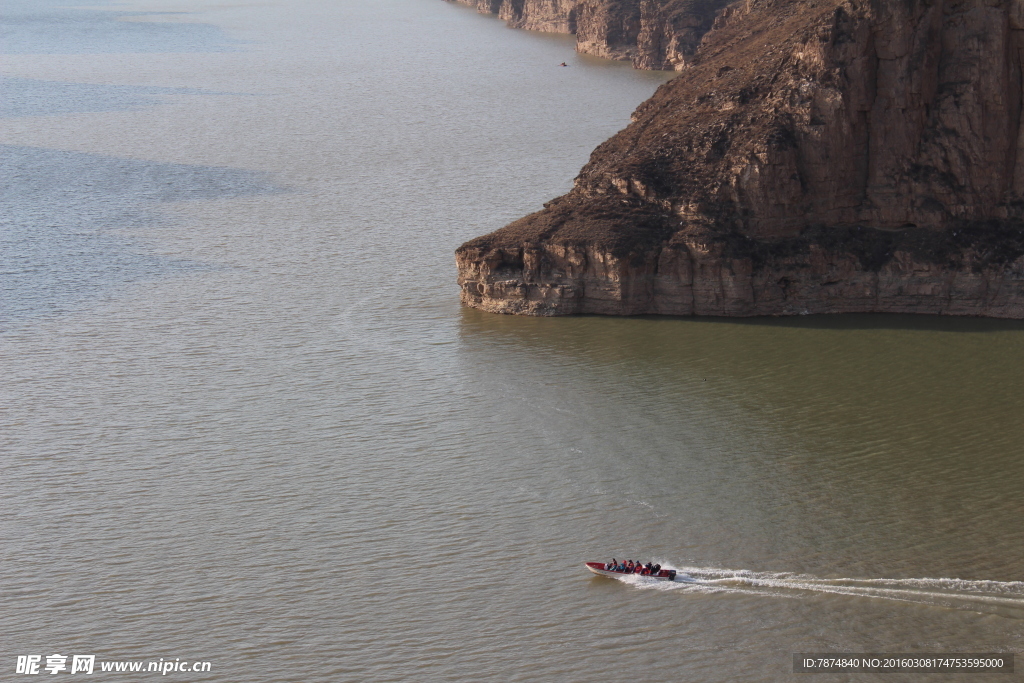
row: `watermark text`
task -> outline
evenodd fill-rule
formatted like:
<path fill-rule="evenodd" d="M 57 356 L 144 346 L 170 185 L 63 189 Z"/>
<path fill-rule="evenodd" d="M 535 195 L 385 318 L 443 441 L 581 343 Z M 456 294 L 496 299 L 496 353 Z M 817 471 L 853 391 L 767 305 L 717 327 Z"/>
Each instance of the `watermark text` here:
<path fill-rule="evenodd" d="M 179 658 L 152 660 L 109 660 L 97 662 L 96 655 L 64 655 L 57 653 L 50 655 L 17 655 L 15 674 L 34 675 L 46 674 L 55 675 L 61 673 L 90 675 L 97 672 L 112 673 L 156 673 L 162 675 L 177 673 L 206 673 L 212 671 L 212 663 L 208 661 L 192 661 Z"/>

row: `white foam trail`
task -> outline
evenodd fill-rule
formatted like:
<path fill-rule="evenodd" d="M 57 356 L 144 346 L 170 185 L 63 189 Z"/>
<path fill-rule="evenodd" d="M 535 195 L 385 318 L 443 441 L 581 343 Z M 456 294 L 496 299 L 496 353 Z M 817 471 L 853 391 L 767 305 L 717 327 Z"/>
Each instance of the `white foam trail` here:
<path fill-rule="evenodd" d="M 642 576 L 626 576 L 619 579 L 640 589 L 671 590 L 705 593 L 732 593 L 775 597 L 798 598 L 809 593 L 820 593 L 917 603 L 950 608 L 999 613 L 1005 616 L 1024 618 L 1024 581 L 1005 582 L 986 580 L 970 580 L 955 578 L 911 578 L 905 579 L 823 578 L 810 575 L 785 572 L 761 572 L 690 566 L 675 566 L 666 561 L 659 561 L 663 568 L 674 569 L 678 572 L 675 582 L 656 581 Z"/>

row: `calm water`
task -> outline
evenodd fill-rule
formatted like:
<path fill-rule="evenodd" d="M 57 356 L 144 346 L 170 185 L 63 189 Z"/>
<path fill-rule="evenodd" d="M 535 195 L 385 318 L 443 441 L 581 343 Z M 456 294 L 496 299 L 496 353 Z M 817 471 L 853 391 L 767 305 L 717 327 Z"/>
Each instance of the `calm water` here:
<path fill-rule="evenodd" d="M 0 215 L 0 447 L 2 462 L 0 669 L 12 678 L 17 654 L 96 654 L 98 660 L 211 660 L 211 674 L 168 674 L 178 681 L 582 681 L 586 680 L 791 681 L 791 653 L 805 651 L 1020 651 L 1024 626 L 1024 420 L 1024 323 L 870 316 L 761 321 L 502 317 L 459 308 L 452 250 L 563 193 L 594 146 L 617 130 L 666 77 L 574 55 L 571 39 L 508 30 L 498 21 L 437 0 L 314 0 L 208 5 L 197 0 L 71 6 L 59 0 L 16 0 L 3 4 L 0 152 L 4 205 Z M 703 585 L 626 583 L 589 576 L 580 563 L 612 556 L 658 560 L 705 580 Z M 867 674 L 813 679 L 871 681 Z M 1021 680 L 1021 673 L 969 679 Z"/>

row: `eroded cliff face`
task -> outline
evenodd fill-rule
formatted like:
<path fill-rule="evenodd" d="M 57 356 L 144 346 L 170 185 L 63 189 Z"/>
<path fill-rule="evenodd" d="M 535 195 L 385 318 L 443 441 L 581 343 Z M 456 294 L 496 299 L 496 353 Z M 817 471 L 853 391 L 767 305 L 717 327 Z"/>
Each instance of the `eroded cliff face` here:
<path fill-rule="evenodd" d="M 717 12 L 730 0 L 448 0 L 476 7 L 480 12 L 496 14 L 514 28 L 576 34 L 578 52 L 608 58 L 632 61 L 635 67 L 643 69 L 683 69 L 698 48 L 702 36 L 711 28 Z"/>
<path fill-rule="evenodd" d="M 752 315 L 839 312 L 923 312 L 1024 318 L 1024 141 L 1021 123 L 1021 63 L 1024 50 L 1024 0 L 744 0 L 723 10 L 691 59 L 691 67 L 637 109 L 632 125 L 596 149 L 571 193 L 548 204 L 544 210 L 464 245 L 456 252 L 464 303 L 491 311 L 543 315 L 578 313 Z"/>
<path fill-rule="evenodd" d="M 463 303 L 489 312 L 531 315 L 571 315 L 575 314 L 747 316 L 869 312 L 914 313 L 1024 318 L 1024 247 L 1015 247 L 1009 258 L 967 241 L 936 259 L 925 242 L 923 252 L 913 248 L 880 251 L 891 244 L 891 236 L 845 236 L 867 250 L 848 249 L 851 244 L 828 246 L 809 240 L 782 254 L 736 255 L 723 243 L 682 240 L 640 253 L 622 254 L 598 244 L 545 242 L 523 244 L 519 249 L 465 247 L 457 254 Z M 1019 245 L 1024 243 L 1024 234 L 1018 231 L 1008 237 Z"/>

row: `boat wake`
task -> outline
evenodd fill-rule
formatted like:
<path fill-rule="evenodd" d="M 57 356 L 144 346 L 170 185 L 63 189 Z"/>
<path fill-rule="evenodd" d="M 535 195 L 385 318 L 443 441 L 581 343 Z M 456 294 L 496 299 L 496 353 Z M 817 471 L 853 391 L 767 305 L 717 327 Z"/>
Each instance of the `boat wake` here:
<path fill-rule="evenodd" d="M 766 597 L 799 598 L 814 594 L 827 594 L 907 602 L 996 614 L 1024 620 L 1024 581 L 1007 582 L 945 578 L 873 579 L 840 578 L 828 579 L 811 575 L 782 572 L 762 572 L 686 566 L 678 567 L 662 560 L 663 567 L 678 571 L 675 581 L 652 581 L 640 576 L 624 576 L 620 580 L 645 590 L 682 590 L 701 593 L 727 593 L 757 595 Z"/>

